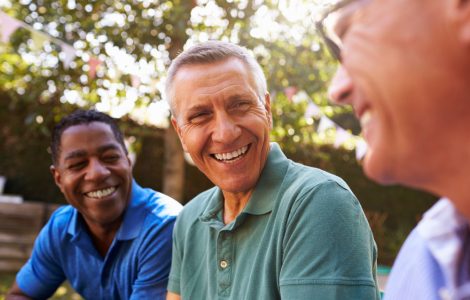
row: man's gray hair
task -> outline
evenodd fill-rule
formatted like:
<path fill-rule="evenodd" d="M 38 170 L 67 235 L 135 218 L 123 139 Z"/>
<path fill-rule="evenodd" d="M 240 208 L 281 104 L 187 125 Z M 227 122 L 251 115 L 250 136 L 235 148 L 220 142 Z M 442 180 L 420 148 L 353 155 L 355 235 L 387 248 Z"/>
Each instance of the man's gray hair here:
<path fill-rule="evenodd" d="M 263 105 L 265 102 L 265 96 L 267 89 L 266 79 L 262 69 L 256 60 L 245 47 L 222 41 L 208 41 L 193 46 L 179 54 L 172 62 L 169 68 L 165 86 L 165 97 L 170 107 L 172 113 L 174 113 L 173 99 L 174 95 L 173 90 L 173 81 L 179 69 L 185 65 L 206 64 L 219 62 L 232 57 L 240 59 L 250 70 L 256 83 L 258 96 Z"/>

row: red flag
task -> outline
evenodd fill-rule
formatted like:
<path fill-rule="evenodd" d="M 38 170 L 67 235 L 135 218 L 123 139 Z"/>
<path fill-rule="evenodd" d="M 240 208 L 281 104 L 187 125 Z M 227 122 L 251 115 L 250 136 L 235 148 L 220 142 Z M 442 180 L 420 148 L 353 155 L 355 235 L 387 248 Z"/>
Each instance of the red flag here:
<path fill-rule="evenodd" d="M 88 74 L 90 79 L 94 79 L 96 75 L 96 71 L 97 69 L 101 64 L 102 63 L 101 60 L 95 57 L 91 57 L 88 62 L 89 69 Z"/>
<path fill-rule="evenodd" d="M 289 100 L 292 101 L 293 96 L 297 93 L 297 88 L 293 86 L 291 86 L 286 88 L 285 87 L 284 92 Z"/>

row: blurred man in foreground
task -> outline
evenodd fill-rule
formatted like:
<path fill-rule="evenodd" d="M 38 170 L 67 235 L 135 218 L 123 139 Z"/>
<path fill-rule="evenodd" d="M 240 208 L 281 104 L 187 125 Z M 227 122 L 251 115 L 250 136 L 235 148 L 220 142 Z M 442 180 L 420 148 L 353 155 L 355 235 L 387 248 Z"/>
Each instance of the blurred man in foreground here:
<path fill-rule="evenodd" d="M 66 278 L 75 290 L 86 299 L 165 299 L 171 256 L 171 239 L 174 222 L 181 206 L 178 202 L 158 192 L 140 187 L 132 178 L 132 168 L 121 132 L 112 118 L 100 112 L 79 110 L 63 119 L 54 129 L 51 146 L 53 163 L 51 170 L 56 183 L 70 205 L 58 209 L 37 237 L 31 258 L 17 275 L 16 280 L 6 299 L 44 299 L 50 297 Z"/>
<path fill-rule="evenodd" d="M 297 299 L 379 299 L 375 275 L 377 255 L 375 245 L 369 226 L 358 201 L 341 179 L 323 171 L 298 164 L 286 158 L 278 145 L 269 141 L 269 131 L 272 124 L 270 102 L 262 69 L 246 49 L 229 43 L 212 41 L 197 45 L 183 52 L 172 62 L 167 80 L 166 95 L 172 110 L 172 123 L 178 134 L 185 151 L 189 153 L 196 165 L 216 186 L 198 196 L 185 206 L 175 225 L 173 257 L 167 299 Z"/>
<path fill-rule="evenodd" d="M 352 104 L 361 123 L 364 137 L 370 147 L 364 161 L 364 168 L 367 175 L 378 182 L 386 184 L 401 184 L 425 190 L 444 197 L 424 215 L 423 219 L 407 239 L 394 265 L 385 293 L 386 299 L 470 299 L 470 243 L 468 225 L 470 218 L 470 191 L 468 184 L 470 169 L 470 0 L 452 0 L 430 1 L 383 0 L 361 1 L 340 1 L 317 24 L 334 56 L 340 60 L 341 64 L 331 84 L 330 95 L 334 102 Z"/>

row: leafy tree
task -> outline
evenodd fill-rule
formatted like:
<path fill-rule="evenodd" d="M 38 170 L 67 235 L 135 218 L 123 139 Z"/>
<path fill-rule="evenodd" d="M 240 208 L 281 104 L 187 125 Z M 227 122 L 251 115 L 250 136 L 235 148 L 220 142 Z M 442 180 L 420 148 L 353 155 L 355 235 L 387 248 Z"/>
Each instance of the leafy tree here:
<path fill-rule="evenodd" d="M 358 135 L 359 126 L 352 116 L 350 108 L 330 106 L 326 97 L 326 86 L 336 66 L 314 32 L 313 17 L 325 1 L 239 0 L 121 0 L 24 0 L 12 1 L 4 0 L 1 9 L 9 15 L 28 24 L 11 35 L 9 43 L 0 43 L 0 156 L 0 167 L 15 169 L 14 157 L 26 157 L 25 153 L 32 150 L 39 154 L 27 163 L 33 168 L 21 171 L 19 175 L 26 181 L 33 177 L 41 179 L 25 186 L 46 185 L 46 175 L 34 174 L 34 166 L 43 160 L 48 160 L 47 153 L 35 142 L 49 139 L 51 125 L 77 107 L 95 107 L 125 121 L 130 121 L 144 126 L 138 127 L 130 125 L 133 131 L 148 131 L 148 125 L 165 128 L 164 180 L 163 191 L 177 199 L 183 199 L 185 165 L 181 147 L 174 131 L 168 127 L 169 112 L 162 99 L 161 88 L 165 78 L 165 70 L 171 60 L 186 46 L 202 40 L 221 39 L 238 43 L 251 49 L 264 69 L 272 99 L 273 123 L 272 138 L 281 144 L 287 155 L 299 161 L 330 170 L 344 177 L 351 185 L 367 208 L 392 216 L 383 224 L 378 221 L 379 237 L 388 235 L 382 229 L 387 226 L 406 234 L 420 213 L 434 201 L 432 197 L 400 188 L 383 188 L 366 181 L 352 151 L 353 145 L 335 151 L 331 145 L 334 135 L 317 133 L 318 119 L 303 116 L 311 100 L 319 106 L 323 114 Z M 65 64 L 67 45 L 73 46 L 77 57 L 69 64 Z M 395 250 L 403 235 L 390 242 Z M 407 221 L 401 223 L 404 207 L 405 204 Z M 48 35 L 46 41 L 38 42 L 42 36 L 38 32 Z M 385 219 L 380 214 L 377 220 Z"/>
<path fill-rule="evenodd" d="M 312 21 L 289 21 L 279 9 L 278 1 L 182 1 L 132 0 L 122 1 L 100 0 L 89 1 L 77 0 L 20 0 L 3 9 L 10 15 L 25 22 L 35 30 L 20 29 L 10 38 L 11 44 L 3 45 L 0 54 L 3 62 L 1 66 L 0 87 L 11 99 L 13 108 L 22 103 L 34 109 L 26 116 L 28 125 L 34 125 L 47 137 L 49 120 L 57 120 L 69 111 L 61 111 L 61 104 L 66 103 L 87 107 L 92 106 L 109 112 L 116 117 L 129 117 L 143 123 L 154 123 L 151 115 L 143 116 L 147 106 L 160 102 L 162 98 L 160 90 L 165 76 L 165 68 L 169 63 L 186 44 L 209 38 L 232 40 L 252 49 L 266 71 L 269 87 L 274 99 L 275 125 L 272 137 L 292 149 L 299 143 L 312 143 L 315 130 L 312 122 L 306 124 L 301 117 L 305 105 L 294 105 L 285 99 L 284 90 L 289 87 L 305 90 L 318 104 L 327 105 L 324 95 L 325 84 L 333 68 L 328 57 L 322 49 L 313 31 Z M 181 195 L 184 163 L 181 148 L 174 132 L 170 127 L 166 135 L 165 185 L 164 191 L 178 199 Z M 75 47 L 77 56 L 69 66 L 64 64 L 64 43 Z M 49 37 L 43 44 L 34 43 L 36 32 L 48 33 Z M 273 34 L 260 27 L 266 20 L 279 27 Z M 54 109 L 42 114 L 39 106 L 51 103 Z M 168 114 L 164 105 L 160 105 L 160 114 Z M 89 71 L 99 62 L 95 75 Z M 168 126 L 168 121 L 163 120 L 157 126 Z M 291 143 L 293 135 L 296 144 Z"/>

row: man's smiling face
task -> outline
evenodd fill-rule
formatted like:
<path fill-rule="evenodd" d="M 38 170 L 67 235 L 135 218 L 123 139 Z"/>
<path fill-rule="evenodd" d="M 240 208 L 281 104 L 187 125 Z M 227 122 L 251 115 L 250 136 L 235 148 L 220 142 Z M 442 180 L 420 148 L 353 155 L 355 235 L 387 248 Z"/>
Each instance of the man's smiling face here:
<path fill-rule="evenodd" d="M 174 117 L 172 122 L 177 131 L 185 151 L 189 153 L 196 165 L 211 181 L 225 192 L 234 193 L 243 193 L 252 190 L 255 186 L 264 166 L 269 150 L 269 132 L 271 125 L 269 96 L 265 95 L 265 105 L 261 102 L 257 93 L 257 87 L 252 74 L 244 63 L 236 58 L 229 58 L 220 62 L 212 63 L 188 65 L 184 66 L 177 72 L 173 84 Z"/>
<path fill-rule="evenodd" d="M 75 125 L 66 129 L 62 134 L 60 142 L 60 150 L 57 163 L 51 169 L 55 180 L 68 202 L 79 211 L 89 226 L 98 226 L 102 227 L 119 225 L 130 198 L 132 175 L 131 164 L 124 150 L 114 135 L 109 125 L 101 122 L 93 122 L 86 124 Z"/>

